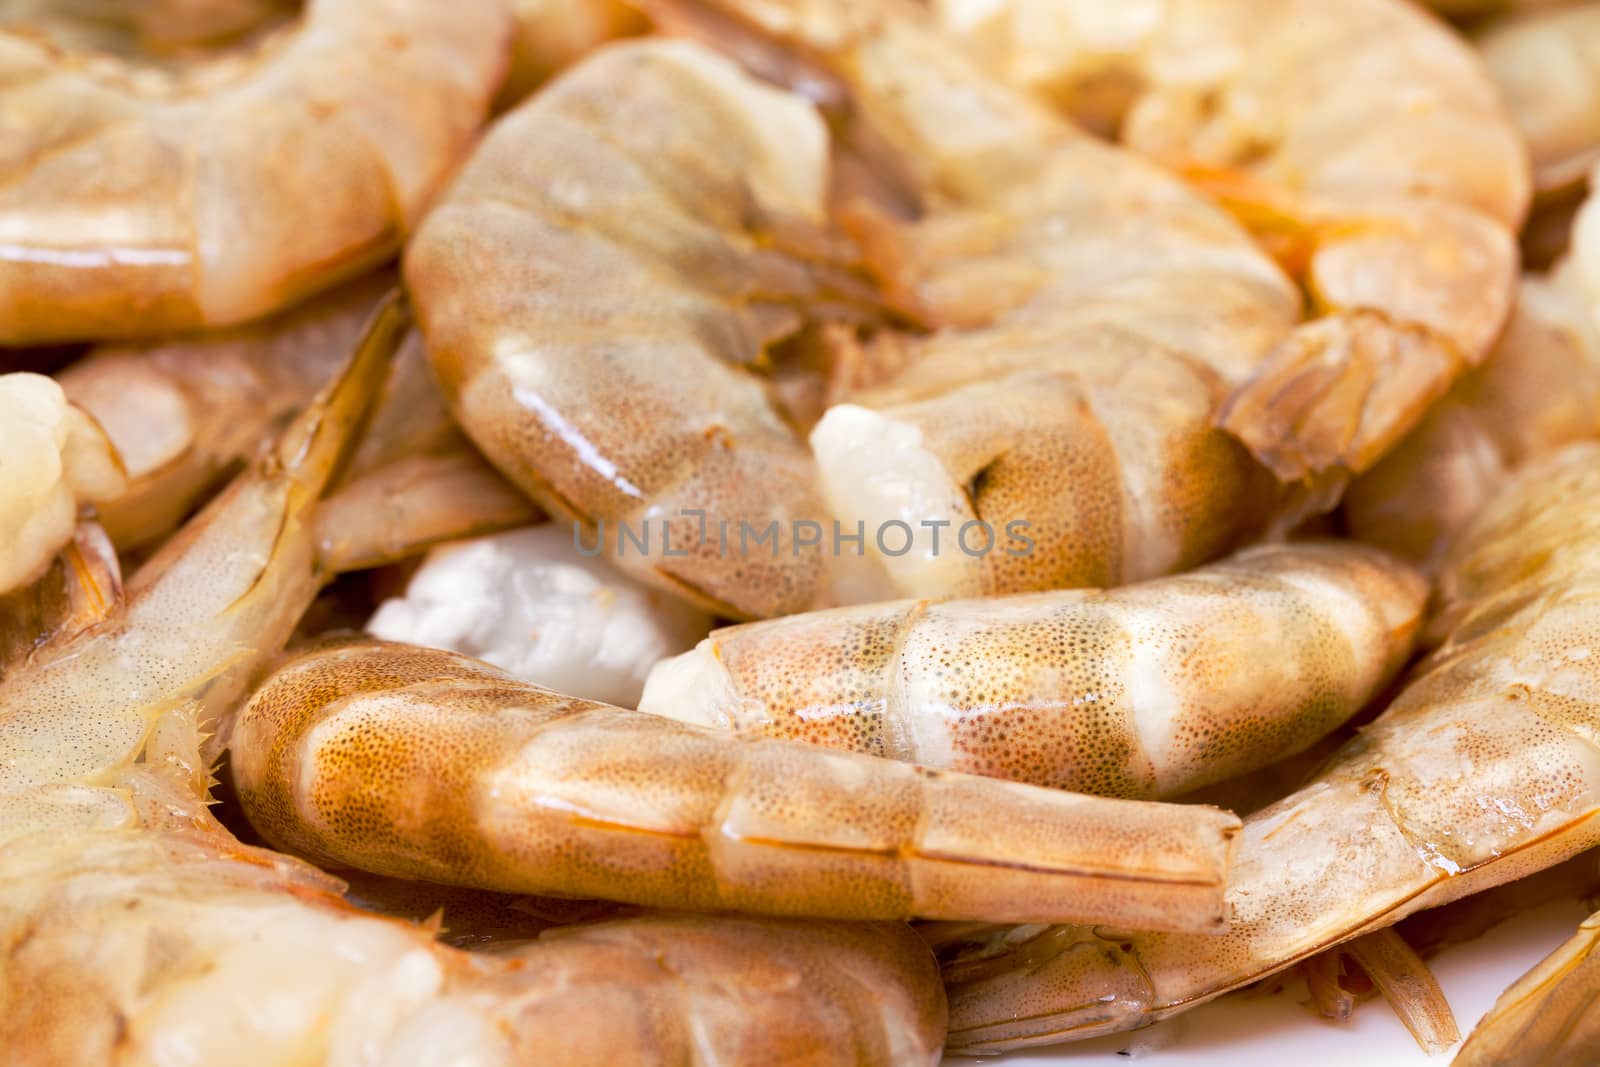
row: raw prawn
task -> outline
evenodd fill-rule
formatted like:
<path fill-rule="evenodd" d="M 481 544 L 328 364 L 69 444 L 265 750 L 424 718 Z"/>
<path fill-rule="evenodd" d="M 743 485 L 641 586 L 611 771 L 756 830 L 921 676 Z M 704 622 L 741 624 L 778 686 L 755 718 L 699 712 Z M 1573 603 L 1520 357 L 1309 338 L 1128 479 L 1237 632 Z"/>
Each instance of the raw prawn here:
<path fill-rule="evenodd" d="M 954 932 L 941 947 L 951 1003 L 952 1046 L 974 1051 L 1072 1039 L 1154 1022 L 1414 912 L 1541 870 L 1600 843 L 1600 760 L 1591 738 L 1600 724 L 1600 660 L 1592 648 L 1600 583 L 1600 514 L 1591 505 L 1600 489 L 1600 444 L 1578 444 L 1525 466 L 1461 535 L 1451 550 L 1440 583 L 1440 618 L 1450 635 L 1386 712 L 1341 751 L 1306 787 L 1247 818 L 1229 881 L 1234 920 L 1228 932 L 1215 937 L 1117 932 L 1080 927 L 987 928 Z"/>
<path fill-rule="evenodd" d="M 1243 219 L 1303 285 L 1314 317 L 1291 334 L 1230 398 L 1219 419 L 1283 480 L 1310 483 L 1315 504 L 1327 504 L 1349 474 L 1367 469 L 1405 434 L 1461 373 L 1483 361 L 1510 310 L 1518 271 L 1515 239 L 1530 196 L 1527 154 L 1492 82 L 1466 43 L 1404 0 L 1292 0 L 1264 5 L 1251 0 L 1185 0 L 1108 5 L 1089 0 L 940 0 L 941 20 L 1007 80 L 1035 89 L 1093 126 L 1191 178 Z"/>
<path fill-rule="evenodd" d="M 1212 808 L 1090 798 L 775 741 L 741 740 L 725 733 L 557 694 L 455 653 L 395 644 L 370 643 L 305 652 L 277 669 L 240 712 L 232 736 L 232 769 L 243 809 L 267 840 L 319 862 L 393 876 L 504 891 L 610 899 L 662 907 L 864 919 L 922 916 L 969 919 L 1002 916 L 1025 922 L 1064 912 L 1152 928 L 1217 929 L 1227 920 L 1218 907 L 1235 818 Z"/>
<path fill-rule="evenodd" d="M 1231 218 L 1159 169 L 1076 133 L 1032 102 L 981 74 L 935 35 L 916 8 L 896 8 L 846 41 L 761 41 L 767 55 L 823 54 L 823 72 L 790 72 L 798 89 L 829 81 L 882 147 L 879 171 L 905 171 L 924 201 L 922 218 L 902 223 L 869 200 L 841 212 L 861 251 L 853 251 L 828 211 L 830 139 L 816 109 L 799 95 L 763 86 L 719 55 L 683 41 L 624 42 L 598 51 L 498 123 L 421 226 L 406 252 L 405 271 L 433 361 L 460 423 L 498 467 L 555 515 L 574 518 L 628 572 L 721 614 L 741 619 L 898 595 L 949 596 L 1110 583 L 1154 576 L 1218 555 L 1261 524 L 1271 480 L 1211 421 L 1221 400 L 1293 326 L 1300 304 L 1289 282 Z M 763 370 L 778 347 L 819 326 L 869 326 L 874 349 L 905 349 L 904 372 L 830 410 L 805 443 L 773 400 Z M 808 548 L 802 526 L 824 531 L 831 512 L 843 530 L 860 532 L 854 552 Z M 619 524 L 647 522 L 659 536 L 640 553 L 623 544 Z M 903 555 L 875 542 L 896 522 L 915 540 Z M 888 329 L 899 313 L 913 314 L 926 332 Z M 928 525 L 948 527 L 943 553 L 929 546 Z M 1031 550 L 1006 537 L 1018 523 L 1031 528 Z M 822 16 L 852 22 L 845 4 L 822 4 Z M 876 286 L 849 268 L 864 255 Z"/>
<path fill-rule="evenodd" d="M 295 19 L 275 28 L 168 62 L 132 40 L 75 39 L 85 23 L 62 14 L 63 5 L 0 14 L 0 109 L 7 117 L 4 155 L 0 157 L 0 344 L 158 335 L 230 325 L 270 313 L 388 259 L 477 130 L 502 72 L 510 20 L 498 0 L 308 0 Z"/>
<path fill-rule="evenodd" d="M 790 738 L 943 768 L 1110 796 L 1169 797 L 1272 763 L 1303 749 L 1360 709 L 1406 661 L 1428 591 L 1420 575 L 1384 554 L 1344 543 L 1260 547 L 1189 573 L 1107 591 L 1066 591 L 940 603 L 905 601 L 787 617 L 718 631 L 687 655 L 656 666 L 640 709 L 759 736 Z"/>
<path fill-rule="evenodd" d="M 82 505 L 114 499 L 125 490 L 126 478 L 121 458 L 100 426 L 80 408 L 69 402 L 53 379 L 36 374 L 22 372 L 0 375 L 0 508 L 0 596 L 39 580 L 61 548 L 72 540 Z"/>

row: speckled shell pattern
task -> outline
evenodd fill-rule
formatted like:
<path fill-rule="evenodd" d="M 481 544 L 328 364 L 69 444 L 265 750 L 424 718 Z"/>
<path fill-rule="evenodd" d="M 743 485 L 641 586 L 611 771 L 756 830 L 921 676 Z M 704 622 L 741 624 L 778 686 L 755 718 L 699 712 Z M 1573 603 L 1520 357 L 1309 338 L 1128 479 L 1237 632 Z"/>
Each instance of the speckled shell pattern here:
<path fill-rule="evenodd" d="M 1094 798 L 777 741 L 740 739 L 719 731 L 555 694 L 453 653 L 384 642 L 306 652 L 279 668 L 245 705 L 233 733 L 232 765 L 243 808 L 257 829 L 278 846 L 320 862 L 398 876 L 505 891 L 605 898 L 661 907 L 863 919 L 926 917 L 1044 921 L 1063 914 L 1143 928 L 1218 929 L 1226 922 L 1219 903 L 1236 818 L 1213 808 Z"/>
<path fill-rule="evenodd" d="M 768 737 L 788 738 L 938 767 L 1102 795 L 1145 798 L 1173 796 L 1294 755 L 1354 714 L 1386 684 L 1408 657 L 1426 600 L 1427 584 L 1416 571 L 1379 551 L 1345 542 L 1262 546 L 1185 574 L 1105 591 L 1066 591 L 937 603 L 907 601 L 794 616 L 719 630 L 686 656 L 719 681 L 671 693 L 659 709 L 647 699 L 641 708 Z"/>
<path fill-rule="evenodd" d="M 0 31 L 0 105 L 6 116 L 6 148 L 0 160 L 0 341 L 10 344 L 161 335 L 233 324 L 277 310 L 390 258 L 481 123 L 505 63 L 510 15 L 494 0 L 465 0 L 445 6 L 426 0 L 310 0 L 295 21 L 256 47 L 226 50 L 205 69 L 174 81 L 139 77 L 153 72 L 62 50 L 35 33 Z"/>
<path fill-rule="evenodd" d="M 1307 786 L 1247 818 L 1230 877 L 1231 928 L 1218 938 L 1155 934 L 1114 937 L 1079 927 L 1048 928 L 998 951 L 998 931 L 948 951 L 944 962 L 951 995 L 952 1047 L 971 1049 L 1007 1047 L 1138 1026 L 1192 1006 L 1418 910 L 1528 875 L 1600 843 L 1600 660 L 1593 641 L 1600 613 L 1600 445 L 1577 445 L 1524 467 L 1462 534 L 1445 560 L 1436 623 L 1449 635 L 1388 710 L 1338 753 Z"/>

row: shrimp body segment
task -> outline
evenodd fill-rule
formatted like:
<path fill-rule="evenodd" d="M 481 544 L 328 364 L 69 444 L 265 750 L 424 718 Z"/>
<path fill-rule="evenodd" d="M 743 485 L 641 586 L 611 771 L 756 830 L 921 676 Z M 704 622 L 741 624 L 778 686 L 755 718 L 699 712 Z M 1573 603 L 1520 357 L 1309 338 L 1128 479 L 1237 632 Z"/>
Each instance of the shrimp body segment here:
<path fill-rule="evenodd" d="M 481 123 L 503 68 L 510 18 L 497 0 L 468 0 L 446 6 L 426 0 L 308 0 L 299 16 L 277 29 L 225 47 L 190 66 L 165 66 L 134 44 L 130 58 L 97 41 L 84 48 L 71 35 L 77 24 L 53 9 L 0 15 L 0 107 L 7 116 L 5 154 L 0 160 L 0 345 L 159 335 L 230 325 L 270 313 L 388 259 Z"/>
<path fill-rule="evenodd" d="M 313 859 L 387 875 L 514 892 L 608 899 L 665 907 L 863 919 L 929 916 L 970 919 L 1003 914 L 1030 922 L 1067 911 L 1125 925 L 1215 930 L 1226 920 L 1218 905 L 1235 818 L 1215 809 L 1085 797 L 776 741 L 756 740 L 552 693 L 459 654 L 392 644 L 370 644 L 303 653 L 276 671 L 242 710 L 233 735 L 232 764 L 245 812 L 269 841 Z"/>
<path fill-rule="evenodd" d="M 905 601 L 787 617 L 717 631 L 691 652 L 655 667 L 640 709 L 762 736 L 789 738 L 937 767 L 1104 795 L 1168 797 L 1257 768 L 1303 749 L 1363 706 L 1405 661 L 1424 606 L 1426 585 L 1417 573 L 1377 551 L 1331 543 L 1256 548 L 1186 574 L 1106 591 L 1064 591 L 941 603 Z"/>
<path fill-rule="evenodd" d="M 1229 884 L 1235 922 L 1216 938 L 1141 933 L 1124 937 L 1080 927 L 994 929 L 962 934 L 944 946 L 945 973 L 951 994 L 952 1046 L 973 1050 L 1060 1041 L 1139 1026 L 1195 1005 L 1414 912 L 1532 873 L 1600 844 L 1600 760 L 1593 739 L 1600 726 L 1600 660 L 1594 648 L 1600 600 L 1600 515 L 1591 505 L 1600 489 L 1600 446 L 1584 444 L 1527 465 L 1454 544 L 1441 583 L 1441 619 L 1451 634 L 1389 710 L 1340 751 L 1306 787 L 1247 818 Z"/>
<path fill-rule="evenodd" d="M 1345 475 L 1366 469 L 1403 435 L 1461 372 L 1483 361 L 1510 309 L 1518 269 L 1514 236 L 1531 196 L 1526 152 L 1490 78 L 1468 46 L 1432 18 L 1401 0 L 1297 1 L 1261 5 L 1250 0 L 1183 0 L 1173 3 L 1104 4 L 1053 0 L 942 0 L 942 21 L 1009 80 L 1037 90 L 1089 124 L 1196 180 L 1237 214 L 1302 284 L 1315 317 L 1298 328 L 1230 398 L 1221 422 L 1283 479 L 1338 483 Z"/>

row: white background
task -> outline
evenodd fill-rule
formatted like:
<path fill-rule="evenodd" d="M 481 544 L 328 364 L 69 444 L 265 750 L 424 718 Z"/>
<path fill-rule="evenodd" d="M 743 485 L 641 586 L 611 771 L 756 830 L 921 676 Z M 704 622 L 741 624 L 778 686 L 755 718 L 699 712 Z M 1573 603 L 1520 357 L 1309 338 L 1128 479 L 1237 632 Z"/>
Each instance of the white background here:
<path fill-rule="evenodd" d="M 945 1067 L 992 1063 L 1002 1067 L 1112 1067 L 1140 1060 L 1144 1067 L 1270 1067 L 1357 1064 L 1361 1067 L 1446 1067 L 1451 1056 L 1426 1057 L 1380 997 L 1359 1004 L 1351 1020 L 1343 1025 L 1320 1019 L 1306 1006 L 1303 983 L 1291 978 L 1276 992 L 1247 991 L 1222 998 L 1144 1030 L 1048 1049 L 1023 1050 L 1009 1055 L 974 1058 L 945 1057 Z M 1430 962 L 1465 1038 L 1503 989 L 1572 934 L 1590 911 L 1575 899 L 1545 904 L 1499 924 L 1474 941 L 1446 949 Z"/>

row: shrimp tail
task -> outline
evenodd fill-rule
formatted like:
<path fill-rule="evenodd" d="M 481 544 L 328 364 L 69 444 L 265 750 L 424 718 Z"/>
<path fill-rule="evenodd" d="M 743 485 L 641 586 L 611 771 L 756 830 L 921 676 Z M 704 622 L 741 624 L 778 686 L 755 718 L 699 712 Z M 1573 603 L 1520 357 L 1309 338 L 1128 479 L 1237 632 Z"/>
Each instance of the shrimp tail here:
<path fill-rule="evenodd" d="M 1283 482 L 1304 482 L 1322 490 L 1314 495 L 1332 505 L 1350 475 L 1370 468 L 1414 426 L 1467 366 L 1453 347 L 1423 328 L 1391 322 L 1376 310 L 1362 310 L 1323 318 L 1295 330 L 1244 384 L 1234 391 L 1218 412 L 1217 423 L 1235 436 Z"/>

